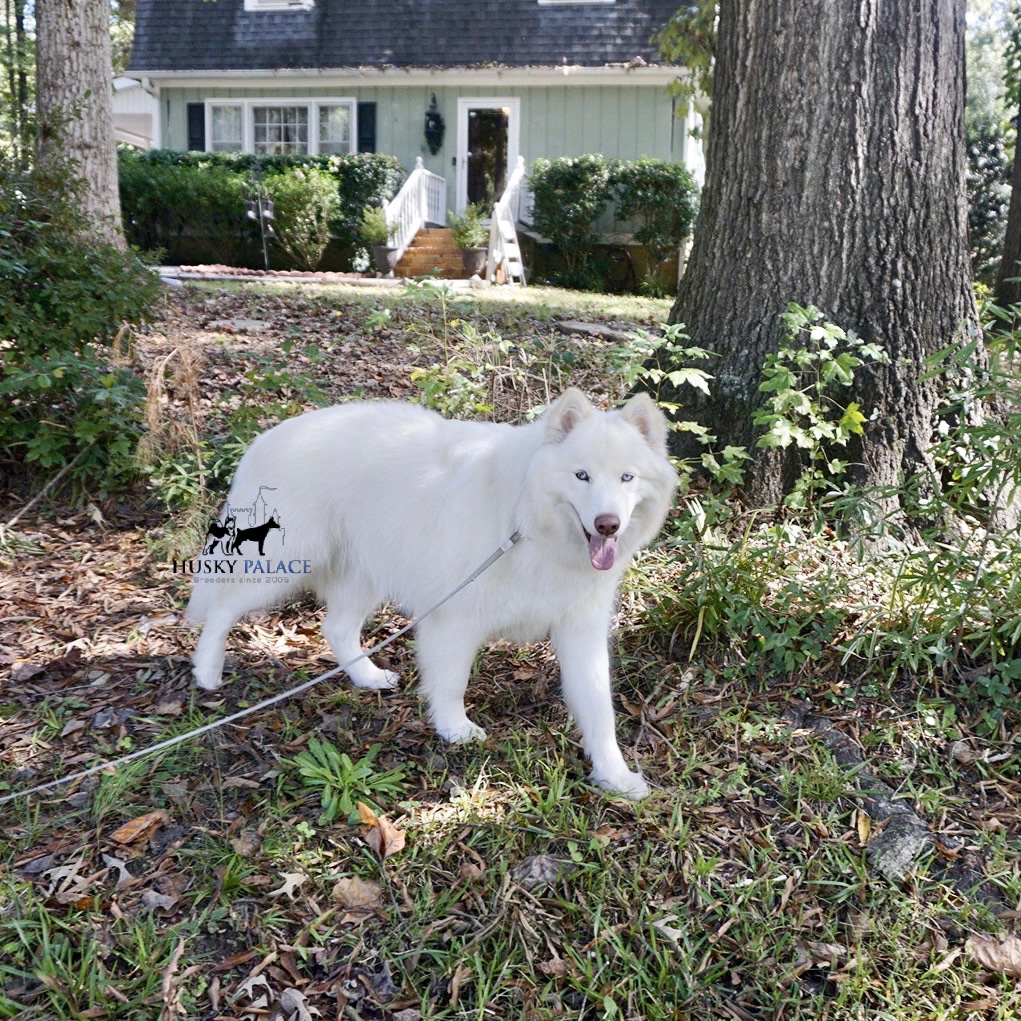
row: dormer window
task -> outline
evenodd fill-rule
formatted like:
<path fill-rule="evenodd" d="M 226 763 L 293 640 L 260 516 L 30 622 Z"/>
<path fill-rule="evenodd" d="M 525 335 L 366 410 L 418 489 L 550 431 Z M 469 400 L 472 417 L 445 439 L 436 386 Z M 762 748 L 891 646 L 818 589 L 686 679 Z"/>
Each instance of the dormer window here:
<path fill-rule="evenodd" d="M 244 11 L 250 12 L 308 11 L 314 6 L 314 0 L 244 0 Z"/>

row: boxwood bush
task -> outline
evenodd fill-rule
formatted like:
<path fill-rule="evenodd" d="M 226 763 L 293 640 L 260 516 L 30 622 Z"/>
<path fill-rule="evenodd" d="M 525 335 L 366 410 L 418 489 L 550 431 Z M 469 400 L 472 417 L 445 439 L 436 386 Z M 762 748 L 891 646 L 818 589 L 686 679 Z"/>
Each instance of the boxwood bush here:
<path fill-rule="evenodd" d="M 349 251 L 358 245 L 358 229 L 363 208 L 394 196 L 405 176 L 397 158 L 383 154 L 307 156 L 291 155 L 270 156 L 241 153 L 182 152 L 171 150 L 151 150 L 142 153 L 124 148 L 120 152 L 120 190 L 126 230 L 131 242 L 146 250 L 164 250 L 171 261 L 181 261 L 194 239 L 205 239 L 224 261 L 239 263 L 252 260 L 257 227 L 245 217 L 244 200 L 254 195 L 256 174 L 264 177 L 313 170 L 329 175 L 336 183 L 338 201 L 331 214 L 329 229 L 335 244 Z M 300 203 L 289 202 L 289 208 L 300 208 Z M 322 181 L 317 175 L 309 175 L 309 180 Z"/>
<path fill-rule="evenodd" d="M 558 246 L 568 271 L 556 282 L 588 289 L 601 286 L 590 258 L 599 240 L 594 226 L 605 210 L 612 205 L 618 220 L 633 222 L 635 240 L 647 246 L 654 260 L 664 260 L 690 236 L 697 209 L 698 188 L 689 172 L 682 165 L 649 158 L 630 161 L 609 160 L 598 154 L 535 161 L 529 173 L 529 185 L 534 197 L 534 227 Z"/>

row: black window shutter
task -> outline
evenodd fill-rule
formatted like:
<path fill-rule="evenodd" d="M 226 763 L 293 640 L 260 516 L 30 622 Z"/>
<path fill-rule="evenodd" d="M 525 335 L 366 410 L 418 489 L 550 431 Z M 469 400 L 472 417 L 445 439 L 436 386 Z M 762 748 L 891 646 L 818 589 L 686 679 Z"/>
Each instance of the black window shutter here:
<path fill-rule="evenodd" d="M 206 150 L 205 133 L 205 103 L 188 103 L 187 108 L 188 149 L 202 151 Z"/>
<path fill-rule="evenodd" d="M 376 153 L 376 103 L 372 102 L 357 103 L 357 152 Z"/>

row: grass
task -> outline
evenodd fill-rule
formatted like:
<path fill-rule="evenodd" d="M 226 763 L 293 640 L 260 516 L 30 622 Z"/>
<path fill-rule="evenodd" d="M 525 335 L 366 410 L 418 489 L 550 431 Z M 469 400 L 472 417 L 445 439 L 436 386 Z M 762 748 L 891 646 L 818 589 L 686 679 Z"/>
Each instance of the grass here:
<path fill-rule="evenodd" d="M 666 544 L 641 558 L 622 594 L 616 661 L 619 737 L 656 787 L 640 805 L 596 792 L 557 691 L 557 667 L 547 646 L 494 646 L 480 657 L 468 702 L 491 736 L 484 745 L 449 747 L 432 735 L 420 716 L 409 643 L 394 644 L 390 665 L 413 683 L 387 695 L 328 684 L 284 705 L 63 794 L 0 808 L 0 1019 L 262 1017 L 292 988 L 326 1017 L 412 1021 L 416 1018 L 529 1019 L 1012 1019 L 1021 1011 L 1015 979 L 979 969 L 965 948 L 969 935 L 1015 930 L 1021 891 L 1016 714 L 1008 704 L 987 727 L 990 705 L 973 676 L 934 662 L 912 635 L 917 622 L 940 626 L 940 589 L 901 590 L 896 570 L 825 533 L 748 518 L 702 490 L 682 503 Z M 233 634 L 234 673 L 221 693 L 196 692 L 186 667 L 195 634 L 178 623 L 138 625 L 179 615 L 186 588 L 161 568 L 166 551 L 195 542 L 194 506 L 216 506 L 184 445 L 151 451 L 154 466 L 185 465 L 183 498 L 156 486 L 153 512 L 101 528 L 64 507 L 32 517 L 33 544 L 8 645 L 44 671 L 5 689 L 0 712 L 0 790 L 14 789 L 183 731 L 330 668 L 309 601 L 241 623 Z M 361 395 L 430 398 L 411 373 L 460 371 L 466 382 L 443 396 L 476 417 L 517 417 L 568 378 L 613 401 L 626 390 L 616 345 L 560 335 L 549 320 L 589 318 L 633 329 L 663 318 L 669 303 L 526 288 L 442 304 L 424 293 L 358 295 L 345 288 L 188 288 L 142 348 L 152 364 L 177 344 L 197 353 L 190 383 L 169 369 L 161 383 L 168 415 L 180 415 L 216 455 L 239 430 L 259 428 L 280 409 Z M 840 765 L 812 731 L 791 729 L 784 714 L 805 704 L 855 738 L 871 770 L 950 842 L 933 844 L 899 884 L 880 877 L 866 855 L 884 824 L 865 819 L 855 770 Z M 372 803 L 407 838 L 402 849 L 381 860 L 361 820 L 320 821 L 328 785 Z M 349 756 L 320 786 L 300 774 L 313 737 Z M 203 318 L 265 318 L 268 335 L 213 334 L 195 323 Z M 122 823 L 154 811 L 167 815 L 145 838 L 122 846 L 110 836 Z M 335 892 L 340 879 L 372 883 L 360 907 Z M 1011 607 L 1011 589 L 991 587 L 981 605 Z M 108 729 L 91 726 L 102 709 L 121 710 Z M 385 611 L 372 625 L 378 638 L 397 620 Z M 83 661 L 58 667 L 74 641 Z"/>

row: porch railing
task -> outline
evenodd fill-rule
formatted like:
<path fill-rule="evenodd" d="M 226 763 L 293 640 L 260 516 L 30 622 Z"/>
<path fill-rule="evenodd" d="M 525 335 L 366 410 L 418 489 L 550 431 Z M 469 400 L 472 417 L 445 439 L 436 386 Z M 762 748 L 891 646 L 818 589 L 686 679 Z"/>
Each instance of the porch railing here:
<path fill-rule="evenodd" d="M 519 156 L 516 165 L 509 178 L 504 191 L 494 208 L 491 222 L 487 261 L 487 279 L 493 279 L 498 268 L 502 267 L 506 282 L 525 285 L 524 268 L 515 223 L 525 220 L 526 215 L 530 221 L 531 195 L 527 188 L 524 158 Z"/>
<path fill-rule="evenodd" d="M 383 207 L 387 225 L 397 224 L 397 230 L 391 245 L 398 250 L 398 260 L 402 257 L 420 229 L 428 223 L 442 225 L 446 224 L 446 182 L 444 178 L 425 169 L 422 157 L 417 157 L 415 168 L 409 176 L 395 198 L 389 203 L 384 200 Z"/>

